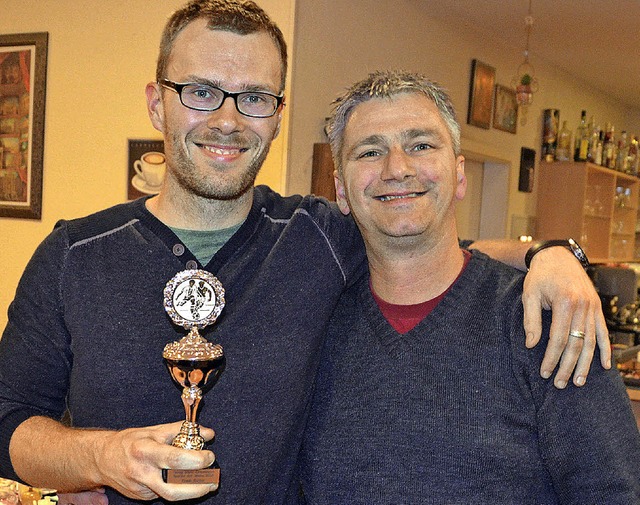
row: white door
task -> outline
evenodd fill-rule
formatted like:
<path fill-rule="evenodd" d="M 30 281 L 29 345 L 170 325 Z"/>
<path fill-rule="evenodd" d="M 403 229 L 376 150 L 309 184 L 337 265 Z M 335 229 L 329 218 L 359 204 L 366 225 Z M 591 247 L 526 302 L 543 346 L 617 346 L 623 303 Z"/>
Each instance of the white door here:
<path fill-rule="evenodd" d="M 479 238 L 480 226 L 480 220 L 482 201 L 483 173 L 483 164 L 479 162 L 471 160 L 465 160 L 465 172 L 467 179 L 467 189 L 466 194 L 463 200 L 456 202 L 456 216 L 458 231 L 458 236 L 463 239 L 477 240 Z"/>
<path fill-rule="evenodd" d="M 467 177 L 467 191 L 464 199 L 456 204 L 456 216 L 458 228 L 458 234 L 460 238 L 473 240 L 484 239 L 495 239 L 507 237 L 507 225 L 509 178 L 509 165 L 501 163 L 487 161 L 483 163 L 467 157 L 465 164 L 465 173 Z"/>

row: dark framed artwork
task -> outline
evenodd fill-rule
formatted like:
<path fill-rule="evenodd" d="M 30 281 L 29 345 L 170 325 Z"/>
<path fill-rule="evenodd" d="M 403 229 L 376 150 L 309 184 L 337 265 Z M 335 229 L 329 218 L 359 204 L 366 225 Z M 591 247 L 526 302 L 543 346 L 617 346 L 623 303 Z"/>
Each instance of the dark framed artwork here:
<path fill-rule="evenodd" d="M 0 217 L 40 219 L 42 207 L 42 192 L 47 63 L 48 32 L 0 35 Z"/>
<path fill-rule="evenodd" d="M 494 109 L 493 120 L 493 128 L 514 134 L 516 134 L 517 122 L 518 107 L 515 90 L 498 84 L 495 84 L 495 91 Z"/>
<path fill-rule="evenodd" d="M 472 63 L 468 115 L 467 120 L 468 124 L 487 129 L 490 129 L 491 125 L 492 112 L 495 78 L 495 68 L 474 59 Z"/>
<path fill-rule="evenodd" d="M 166 165 L 164 153 L 164 142 L 161 140 L 145 139 L 128 139 L 127 198 L 131 200 L 147 195 L 151 195 L 156 194 L 160 191 L 166 170 Z"/>
<path fill-rule="evenodd" d="M 520 165 L 518 190 L 522 192 L 532 192 L 533 188 L 536 150 L 524 147 L 521 147 Z"/>

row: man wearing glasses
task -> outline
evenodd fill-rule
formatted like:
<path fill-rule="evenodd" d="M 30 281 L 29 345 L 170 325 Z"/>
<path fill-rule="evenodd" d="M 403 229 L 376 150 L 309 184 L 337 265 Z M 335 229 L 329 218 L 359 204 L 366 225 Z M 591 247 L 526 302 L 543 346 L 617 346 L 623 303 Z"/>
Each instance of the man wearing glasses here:
<path fill-rule="evenodd" d="M 215 274 L 225 288 L 226 307 L 216 323 L 203 336 L 223 346 L 227 363 L 219 381 L 206 396 L 198 419 L 201 425 L 217 430 L 212 447 L 221 468 L 221 487 L 211 503 L 277 503 L 287 496 L 327 323 L 342 291 L 364 270 L 364 248 L 356 226 L 322 198 L 295 196 L 284 198 L 264 186 L 254 187 L 254 180 L 280 128 L 287 61 L 285 44 L 281 32 L 256 4 L 239 0 L 198 0 L 173 14 L 163 32 L 155 81 L 145 87 L 151 123 L 164 135 L 167 173 L 160 193 L 76 220 L 60 222 L 35 253 L 24 274 L 9 312 L 9 323 L 0 342 L 0 469 L 4 475 L 69 493 L 105 487 L 111 504 L 157 499 L 180 500 L 204 496 L 216 487 L 204 484 L 167 484 L 162 480 L 161 469 L 198 469 L 210 466 L 215 458 L 211 450 L 189 451 L 167 445 L 179 430 L 183 409 L 161 360 L 163 347 L 183 335 L 166 316 L 162 302 L 163 286 L 181 270 L 200 268 Z M 601 346 L 608 341 L 596 297 L 577 261 L 561 247 L 538 254 L 532 265 L 528 306 L 533 334 L 540 332 L 540 307 L 584 295 L 566 311 L 559 312 L 558 335 L 546 366 L 550 374 L 565 347 L 571 322 L 588 334 L 587 340 L 570 339 L 555 380 L 566 383 L 577 360 L 578 378 L 587 376 L 597 328 Z M 97 492 L 74 498 L 105 502 Z M 57 422 L 68 409 L 73 427 Z M 207 441 L 215 435 L 210 428 L 201 428 Z M 541 268 L 547 261 L 557 265 L 557 271 Z"/>

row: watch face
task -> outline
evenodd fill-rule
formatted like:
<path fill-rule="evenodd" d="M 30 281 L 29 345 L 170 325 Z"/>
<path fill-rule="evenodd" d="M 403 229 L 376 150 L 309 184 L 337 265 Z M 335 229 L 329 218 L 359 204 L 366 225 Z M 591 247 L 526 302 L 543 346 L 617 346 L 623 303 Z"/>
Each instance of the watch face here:
<path fill-rule="evenodd" d="M 580 262 L 585 269 L 589 266 L 589 261 L 587 256 L 585 252 L 581 247 L 576 241 L 572 239 L 568 239 L 570 249 L 574 255 Z"/>
<path fill-rule="evenodd" d="M 202 270 L 187 270 L 177 273 L 167 284 L 164 291 L 164 308 L 174 323 L 185 328 L 203 328 L 213 323 L 220 314 L 225 304 L 223 287 L 219 280 L 209 272 Z"/>

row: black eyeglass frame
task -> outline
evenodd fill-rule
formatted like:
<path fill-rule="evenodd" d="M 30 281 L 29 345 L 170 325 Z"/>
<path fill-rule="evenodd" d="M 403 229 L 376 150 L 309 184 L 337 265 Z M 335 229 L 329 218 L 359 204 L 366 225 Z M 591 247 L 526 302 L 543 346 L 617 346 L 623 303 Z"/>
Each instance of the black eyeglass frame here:
<path fill-rule="evenodd" d="M 220 105 L 214 108 L 199 108 L 186 105 L 183 100 L 182 92 L 185 87 L 193 85 L 198 86 L 202 86 L 203 84 L 194 82 L 182 83 L 178 83 L 165 79 L 161 79 L 158 84 L 177 93 L 182 105 L 192 110 L 211 112 L 220 109 L 227 98 L 232 97 L 237 111 L 244 116 L 255 118 L 264 118 L 273 117 L 278 111 L 280 107 L 284 105 L 284 94 L 278 95 L 263 91 L 250 91 L 230 92 L 216 86 L 206 84 L 206 86 L 220 91 L 223 95 Z M 247 114 L 239 109 L 237 99 L 239 95 L 257 93 L 269 96 L 276 99 L 276 106 L 272 114 L 266 115 L 253 115 Z"/>

